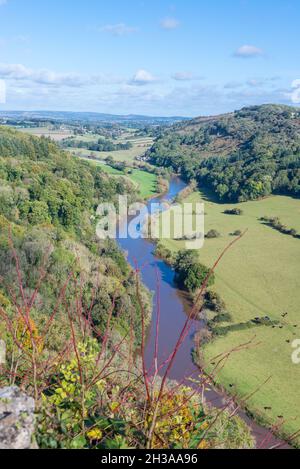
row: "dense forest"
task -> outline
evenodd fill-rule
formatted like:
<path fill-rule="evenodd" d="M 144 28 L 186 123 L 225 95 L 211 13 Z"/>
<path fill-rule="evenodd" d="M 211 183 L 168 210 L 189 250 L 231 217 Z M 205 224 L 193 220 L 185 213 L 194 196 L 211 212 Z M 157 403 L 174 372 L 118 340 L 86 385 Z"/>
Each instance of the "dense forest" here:
<path fill-rule="evenodd" d="M 277 105 L 264 105 L 246 108 L 227 115 L 195 119 L 175 125 L 161 134 L 147 154 L 150 161 L 156 165 L 170 167 L 184 176 L 187 180 L 196 179 L 200 185 L 204 185 L 211 189 L 221 201 L 239 202 L 257 199 L 274 193 L 287 194 L 298 197 L 300 193 L 300 110 L 292 107 Z"/>
<path fill-rule="evenodd" d="M 81 275 L 83 284 L 83 297 L 88 302 L 97 280 L 101 286 L 97 292 L 92 311 L 93 320 L 100 327 L 106 324 L 108 314 L 114 304 L 114 314 L 121 310 L 125 313 L 117 320 L 118 328 L 123 331 L 128 325 L 129 317 L 134 316 L 137 325 L 139 320 L 135 286 L 128 264 L 114 241 L 101 241 L 97 239 L 95 227 L 95 212 L 99 203 L 106 201 L 117 201 L 118 194 L 130 194 L 130 199 L 135 200 L 135 190 L 128 180 L 121 178 L 111 178 L 96 167 L 91 167 L 88 163 L 76 161 L 66 153 L 60 150 L 56 144 L 45 138 L 36 138 L 0 127 L 0 276 L 6 281 L 0 285 L 0 304 L 8 303 L 10 285 L 17 288 L 18 280 L 8 239 L 8 226 L 12 228 L 12 240 L 19 259 L 22 277 L 26 280 L 24 287 L 25 294 L 29 294 L 34 288 L 43 261 L 47 253 L 47 275 L 39 291 L 40 298 L 36 313 L 37 322 L 42 320 L 41 314 L 47 314 L 56 302 L 57 296 L 69 273 L 73 271 L 77 276 Z M 51 346 L 60 339 L 65 340 L 63 328 L 52 342 Z M 143 292 L 145 303 L 148 303 L 148 296 Z M 140 328 L 136 327 L 137 337 Z M 63 325 L 64 317 L 58 327 Z"/>

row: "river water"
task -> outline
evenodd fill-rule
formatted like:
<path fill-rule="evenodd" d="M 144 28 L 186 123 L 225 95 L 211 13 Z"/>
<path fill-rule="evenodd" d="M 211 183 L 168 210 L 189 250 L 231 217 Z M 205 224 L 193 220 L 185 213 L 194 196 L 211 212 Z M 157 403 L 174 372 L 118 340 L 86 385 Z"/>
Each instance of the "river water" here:
<path fill-rule="evenodd" d="M 153 312 L 151 326 L 147 336 L 146 353 L 146 362 L 148 370 L 153 369 L 153 360 L 156 344 L 157 313 L 160 317 L 158 341 L 158 364 L 163 364 L 173 350 L 189 313 L 191 306 L 186 294 L 178 290 L 174 282 L 174 270 L 163 261 L 155 257 L 153 253 L 155 247 L 153 243 L 143 238 L 134 239 L 128 238 L 118 240 L 119 245 L 126 253 L 129 263 L 135 268 L 140 267 L 143 282 L 154 295 L 153 302 Z M 195 333 L 201 326 L 197 320 L 190 325 L 189 333 L 178 352 L 169 375 L 169 379 L 175 379 L 180 382 L 199 376 L 199 369 L 193 362 L 191 354 L 194 344 L 193 338 Z M 241 410 L 238 414 L 248 423 L 256 439 L 258 448 L 271 448 L 277 445 L 281 448 L 288 448 L 287 444 L 270 434 L 269 430 L 258 425 L 247 417 Z M 177 177 L 172 177 L 168 193 L 148 202 L 148 208 L 151 203 L 161 203 L 165 201 L 172 201 L 179 192 L 186 187 L 185 183 Z M 213 389 L 205 393 L 207 401 L 220 408 L 224 407 L 224 400 L 225 396 Z"/>

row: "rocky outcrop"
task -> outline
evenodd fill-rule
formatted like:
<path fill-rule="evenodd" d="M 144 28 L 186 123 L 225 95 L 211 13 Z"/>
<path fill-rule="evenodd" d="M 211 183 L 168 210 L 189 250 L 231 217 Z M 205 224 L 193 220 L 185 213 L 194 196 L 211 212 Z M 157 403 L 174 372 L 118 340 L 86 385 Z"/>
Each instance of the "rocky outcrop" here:
<path fill-rule="evenodd" d="M 7 387 L 0 390 L 0 449 L 34 449 L 33 439 L 35 418 L 34 415 L 35 406 L 34 399 L 31 398 L 22 393 L 17 387 Z"/>

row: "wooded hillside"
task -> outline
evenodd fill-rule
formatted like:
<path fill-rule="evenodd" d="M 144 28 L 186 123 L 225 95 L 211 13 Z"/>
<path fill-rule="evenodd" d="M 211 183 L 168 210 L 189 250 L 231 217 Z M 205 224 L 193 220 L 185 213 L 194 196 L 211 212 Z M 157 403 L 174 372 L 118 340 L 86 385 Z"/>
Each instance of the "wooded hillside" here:
<path fill-rule="evenodd" d="M 290 194 L 298 197 L 300 193 L 300 110 L 292 107 L 276 105 L 264 105 L 245 108 L 234 113 L 214 117 L 198 118 L 174 126 L 170 129 L 162 133 L 148 153 L 149 158 L 154 164 L 170 167 L 179 172 L 188 180 L 195 178 L 201 185 L 205 185 L 212 189 L 220 200 L 238 202 L 260 198 L 273 193 Z"/>

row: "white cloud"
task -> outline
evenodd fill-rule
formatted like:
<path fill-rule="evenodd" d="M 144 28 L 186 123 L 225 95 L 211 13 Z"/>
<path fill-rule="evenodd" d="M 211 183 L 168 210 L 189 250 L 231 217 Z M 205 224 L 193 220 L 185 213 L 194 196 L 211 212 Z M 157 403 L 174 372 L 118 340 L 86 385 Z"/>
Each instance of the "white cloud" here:
<path fill-rule="evenodd" d="M 4 79 L 9 84 L 7 91 L 6 107 L 11 109 L 15 108 L 32 109 L 36 108 L 57 110 L 62 109 L 100 111 L 120 114 L 181 115 L 195 115 L 220 113 L 237 109 L 243 106 L 268 102 L 300 103 L 300 78 L 294 81 L 290 89 L 281 90 L 272 88 L 274 78 L 258 77 L 253 76 L 243 82 L 236 81 L 223 84 L 213 85 L 202 84 L 192 73 L 184 71 L 174 74 L 172 83 L 171 77 L 165 81 L 146 69 L 138 69 L 133 77 L 114 77 L 104 73 L 85 75 L 70 73 L 59 73 L 55 71 L 31 69 L 22 64 L 0 64 L 0 79 Z"/>
<path fill-rule="evenodd" d="M 18 80 L 30 80 L 36 83 L 42 84 L 53 85 L 78 86 L 84 83 L 83 79 L 79 75 L 71 74 L 59 74 L 55 72 L 48 70 L 39 70 L 35 71 L 28 68 L 21 64 L 0 64 L 0 76 L 3 78 L 10 78 Z"/>
<path fill-rule="evenodd" d="M 172 77 L 174 80 L 179 81 L 189 81 L 200 80 L 203 78 L 192 73 L 190 72 L 176 72 Z"/>
<path fill-rule="evenodd" d="M 262 56 L 264 54 L 263 50 L 255 46 L 251 45 L 243 45 L 235 51 L 234 55 L 235 57 L 244 58 L 250 58 Z"/>
<path fill-rule="evenodd" d="M 83 86 L 87 83 L 87 79 L 84 78 L 79 75 L 70 73 L 64 74 L 59 74 L 55 72 L 47 70 L 39 70 L 41 71 L 34 72 L 32 77 L 34 82 L 46 85 L 66 86 L 73 87 Z"/>
<path fill-rule="evenodd" d="M 158 80 L 157 79 L 156 77 L 155 77 L 149 72 L 143 69 L 139 69 L 141 70 L 138 70 L 131 81 L 131 85 L 132 84 L 140 86 L 150 84 Z"/>
<path fill-rule="evenodd" d="M 115 36 L 123 36 L 138 32 L 138 29 L 134 27 L 131 27 L 123 23 L 119 23 L 117 24 L 109 24 L 101 27 L 99 31 L 104 32 L 110 33 Z"/>
<path fill-rule="evenodd" d="M 4 80 L 0 80 L 0 104 L 5 104 L 6 102 L 6 84 Z"/>
<path fill-rule="evenodd" d="M 0 64 L 0 77 L 4 78 L 23 79 L 28 79 L 33 73 L 30 69 L 21 64 Z"/>
<path fill-rule="evenodd" d="M 57 73 L 53 71 L 45 69 L 46 70 L 33 70 L 21 64 L 0 64 L 0 78 L 7 79 L 29 81 L 43 85 L 55 86 L 78 87 L 101 81 L 104 78 L 100 76 L 89 78 L 91 77 L 86 77 L 73 73 Z"/>
<path fill-rule="evenodd" d="M 292 91 L 291 93 L 287 93 L 287 95 L 294 104 L 300 104 L 300 79 L 297 79 L 292 82 Z"/>
<path fill-rule="evenodd" d="M 175 29 L 179 27 L 180 23 L 176 18 L 171 17 L 167 17 L 162 20 L 161 20 L 160 24 L 163 29 L 167 30 L 171 30 Z"/>
<path fill-rule="evenodd" d="M 231 111 L 248 105 L 261 104 L 269 102 L 286 103 L 291 99 L 286 96 L 289 90 L 271 90 L 252 87 L 247 88 L 245 84 L 239 89 L 231 89 L 225 90 L 221 85 L 203 85 L 199 82 L 176 82 L 178 86 L 174 87 L 157 80 L 157 86 L 133 86 L 131 81 L 125 80 L 118 85 L 85 86 L 80 88 L 72 87 L 56 87 L 39 84 L 35 84 L 30 81 L 12 81 L 9 86 L 6 104 L 6 108 L 17 109 L 77 110 L 105 112 L 119 114 L 177 115 L 187 116 L 192 115 L 211 115 Z"/>

